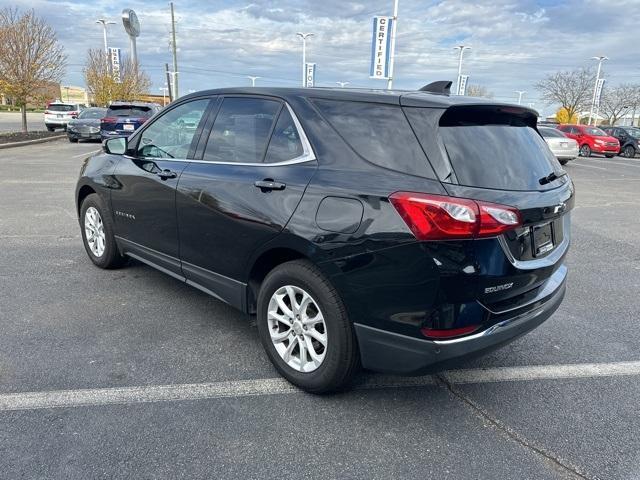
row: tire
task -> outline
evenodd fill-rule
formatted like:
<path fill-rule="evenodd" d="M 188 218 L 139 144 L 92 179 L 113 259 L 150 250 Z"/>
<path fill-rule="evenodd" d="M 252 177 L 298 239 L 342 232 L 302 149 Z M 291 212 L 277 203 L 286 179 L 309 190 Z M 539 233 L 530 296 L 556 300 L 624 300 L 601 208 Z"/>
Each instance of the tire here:
<path fill-rule="evenodd" d="M 616 155 L 612 154 L 605 154 L 605 157 L 608 158 L 612 158 Z"/>
<path fill-rule="evenodd" d="M 627 145 L 623 150 L 623 156 L 627 158 L 634 158 L 636 154 L 635 148 L 631 145 Z"/>
<path fill-rule="evenodd" d="M 119 267 L 125 263 L 125 259 L 119 252 L 115 241 L 113 224 L 109 213 L 105 207 L 100 196 L 94 193 L 87 196 L 82 203 L 80 211 L 80 221 L 81 233 L 85 249 L 91 261 L 97 266 L 104 269 L 110 269 Z M 94 220 L 94 231 L 100 230 L 101 225 L 104 238 L 104 246 L 101 252 L 99 247 L 97 251 L 92 247 L 87 239 L 87 213 L 89 210 L 91 215 L 93 212 L 97 212 L 99 216 L 100 224 Z"/>
<path fill-rule="evenodd" d="M 71 137 L 69 136 L 68 138 L 69 142 L 74 143 L 78 143 L 78 139 L 76 138 Z"/>
<path fill-rule="evenodd" d="M 591 150 L 589 146 L 590 145 L 585 144 L 580 147 L 579 155 L 583 157 L 590 157 L 591 155 Z"/>
<path fill-rule="evenodd" d="M 46 129 L 47 127 L 47 131 L 51 132 L 55 131 L 55 127 L 49 126 L 47 124 Z"/>
<path fill-rule="evenodd" d="M 360 361 L 356 338 L 343 303 L 335 289 L 316 267 L 308 261 L 297 260 L 282 264 L 270 272 L 262 283 L 257 302 L 257 325 L 260 339 L 269 358 L 276 368 L 288 381 L 306 391 L 317 394 L 338 391 L 349 386 L 359 367 Z M 276 314 L 288 319 L 276 299 L 277 292 L 293 291 L 295 300 L 298 305 L 302 304 L 305 292 L 311 299 L 297 321 L 287 324 L 276 320 L 269 313 L 270 309 L 277 308 Z M 298 367 L 302 366 L 302 356 L 298 339 L 303 338 L 303 345 L 311 345 L 316 356 L 323 356 L 319 364 L 310 360 L 306 364 L 309 371 L 294 367 L 284 360 L 286 354 L 279 353 L 271 336 L 278 333 L 285 339 L 277 343 L 280 350 L 287 349 L 292 350 L 291 362 L 298 362 Z M 302 320 L 313 321 L 308 317 L 324 320 L 307 327 L 302 326 Z M 281 297 L 286 306 L 291 307 L 290 297 L 285 294 Z M 321 331 L 324 331 L 325 345 L 316 339 Z M 306 353 L 307 360 L 312 358 L 311 353 Z M 305 351 L 310 352 L 307 346 Z"/>
<path fill-rule="evenodd" d="M 563 159 L 559 160 L 559 162 L 561 165 L 566 165 L 569 161 L 568 159 Z"/>

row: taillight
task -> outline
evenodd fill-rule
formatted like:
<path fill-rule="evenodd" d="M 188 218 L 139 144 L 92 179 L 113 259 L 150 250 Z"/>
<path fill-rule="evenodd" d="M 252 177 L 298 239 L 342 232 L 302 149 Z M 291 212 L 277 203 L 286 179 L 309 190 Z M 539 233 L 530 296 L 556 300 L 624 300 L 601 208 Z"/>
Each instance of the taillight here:
<path fill-rule="evenodd" d="M 421 333 L 426 337 L 436 339 L 443 339 L 452 338 L 472 333 L 478 329 L 480 325 L 471 325 L 458 328 L 444 329 L 422 328 Z"/>
<path fill-rule="evenodd" d="M 520 226 L 522 222 L 519 211 L 512 207 L 474 200 L 454 197 L 408 192 L 396 192 L 389 197 L 390 201 L 418 240 L 441 240 L 474 238 L 495 236 Z"/>
<path fill-rule="evenodd" d="M 117 123 L 117 118 L 115 117 L 105 117 L 100 120 L 102 124 L 103 123 L 109 123 L 109 124 L 113 123 Z"/>

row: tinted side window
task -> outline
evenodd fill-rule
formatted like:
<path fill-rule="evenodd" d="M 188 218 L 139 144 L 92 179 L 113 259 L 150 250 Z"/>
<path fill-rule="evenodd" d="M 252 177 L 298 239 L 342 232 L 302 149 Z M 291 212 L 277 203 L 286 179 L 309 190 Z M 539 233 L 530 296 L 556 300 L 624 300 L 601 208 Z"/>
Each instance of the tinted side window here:
<path fill-rule="evenodd" d="M 268 146 L 265 163 L 272 163 L 281 162 L 293 159 L 303 154 L 303 148 L 299 133 L 291 116 L 287 108 L 283 108 L 280 114 Z"/>
<path fill-rule="evenodd" d="M 195 132 L 210 101 L 209 99 L 192 100 L 176 107 L 154 120 L 152 124 L 142 132 L 136 156 L 155 158 L 176 158 L 183 159 L 187 157 Z"/>
<path fill-rule="evenodd" d="M 430 173 L 427 160 L 400 106 L 348 101 L 315 100 L 314 103 L 329 122 L 355 151 L 361 156 L 370 162 L 386 168 L 424 177 L 433 177 Z"/>
<path fill-rule="evenodd" d="M 279 101 L 251 98 L 225 98 L 216 118 L 207 143 L 203 159 L 207 161 L 243 163 L 260 163 L 263 159 L 273 124 L 282 105 Z"/>

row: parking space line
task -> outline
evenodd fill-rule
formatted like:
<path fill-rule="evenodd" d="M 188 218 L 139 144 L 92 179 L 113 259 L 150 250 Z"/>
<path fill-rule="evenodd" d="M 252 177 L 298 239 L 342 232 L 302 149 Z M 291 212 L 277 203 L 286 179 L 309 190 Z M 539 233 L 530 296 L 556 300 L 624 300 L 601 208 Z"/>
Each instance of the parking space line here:
<path fill-rule="evenodd" d="M 184 401 L 234 397 L 258 396 L 295 393 L 300 391 L 282 378 L 264 378 L 260 379 L 205 383 L 89 389 L 13 393 L 0 395 L 0 411 L 30 410 L 56 408 L 65 408 L 117 404 L 128 405 L 153 402 Z M 640 375 L 640 360 L 627 362 L 505 367 L 459 370 L 444 372 L 439 375 L 450 384 L 474 384 L 525 381 L 590 378 Z M 375 389 L 432 386 L 437 384 L 435 376 L 411 377 L 394 377 L 375 375 L 362 376 L 354 389 Z"/>
<path fill-rule="evenodd" d="M 78 154 L 71 156 L 71 158 L 77 158 L 86 156 L 91 155 L 95 153 L 97 153 L 101 151 L 101 149 L 98 149 L 94 150 Z"/>
<path fill-rule="evenodd" d="M 607 170 L 606 168 L 594 166 L 592 165 L 588 165 L 581 163 L 572 163 L 572 166 L 584 167 L 596 169 L 601 170 Z"/>

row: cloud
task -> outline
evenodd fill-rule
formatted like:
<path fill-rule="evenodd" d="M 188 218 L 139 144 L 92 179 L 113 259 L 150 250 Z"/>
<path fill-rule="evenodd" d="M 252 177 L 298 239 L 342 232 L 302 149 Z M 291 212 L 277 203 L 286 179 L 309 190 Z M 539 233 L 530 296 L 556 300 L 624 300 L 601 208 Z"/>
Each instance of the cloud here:
<path fill-rule="evenodd" d="M 614 8 L 605 0 L 568 0 L 564 2 L 549 0 L 449 0 L 443 1 L 401 0 L 399 12 L 395 87 L 414 89 L 436 79 L 455 79 L 457 72 L 457 54 L 452 47 L 461 42 L 473 47 L 465 53 L 464 72 L 470 75 L 470 83 L 486 86 L 500 100 L 516 100 L 515 90 L 526 90 L 525 101 L 547 110 L 533 85 L 547 73 L 591 65 L 590 56 L 604 54 L 612 58 L 604 67 L 609 83 L 631 82 L 640 83 L 640 72 L 630 36 L 637 28 L 637 15 L 620 15 L 621 5 Z M 308 43 L 308 60 L 317 63 L 317 81 L 319 85 L 334 86 L 336 81 L 348 81 L 354 86 L 384 88 L 384 82 L 369 80 L 371 17 L 376 14 L 390 15 L 392 0 L 377 1 L 305 0 L 201 1 L 176 1 L 178 58 L 182 90 L 249 84 L 248 75 L 260 75 L 259 85 L 297 86 L 301 73 L 301 43 L 295 34 L 299 31 L 314 32 Z M 120 20 L 121 5 L 111 1 L 49 0 L 21 0 L 21 8 L 33 8 L 54 27 L 69 56 L 69 66 L 65 83 L 82 86 L 82 68 L 87 48 L 102 48 L 102 31 L 95 19 L 103 17 L 119 22 L 109 29 L 110 44 L 128 52 L 128 41 Z M 138 54 L 143 67 L 151 76 L 156 90 L 164 84 L 164 63 L 171 64 L 169 7 L 165 1 L 130 0 L 126 6 L 135 9 L 141 22 L 142 32 L 138 40 Z M 629 11 L 637 11 L 637 1 L 627 0 Z M 9 5 L 8 0 L 0 0 L 0 7 Z"/>

